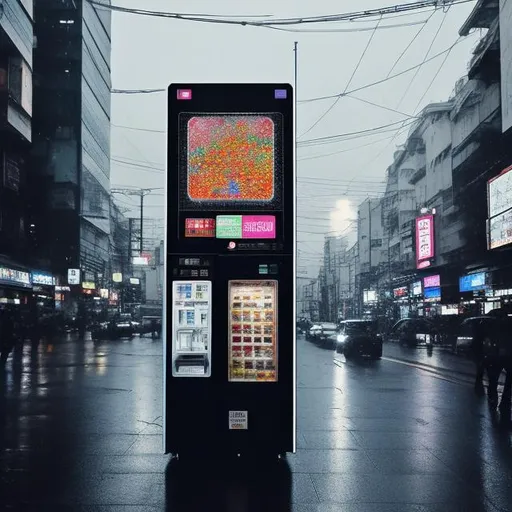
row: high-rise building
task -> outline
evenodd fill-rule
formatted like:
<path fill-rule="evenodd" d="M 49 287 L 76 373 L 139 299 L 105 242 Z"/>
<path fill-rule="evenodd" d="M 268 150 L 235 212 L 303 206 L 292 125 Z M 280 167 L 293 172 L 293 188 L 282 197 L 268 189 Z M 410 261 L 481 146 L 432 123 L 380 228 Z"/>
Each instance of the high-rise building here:
<path fill-rule="evenodd" d="M 3 0 L 0 4 L 0 296 L 1 302 L 14 301 L 19 304 L 18 290 L 27 290 L 31 288 L 30 267 L 36 263 L 30 250 L 31 218 L 29 186 L 31 182 L 30 171 L 28 164 L 31 150 L 32 128 L 33 5 L 31 0 Z"/>
<path fill-rule="evenodd" d="M 50 260 L 55 274 L 66 277 L 68 268 L 82 269 L 82 280 L 94 281 L 112 273 L 110 262 L 110 168 L 111 10 L 97 8 L 85 0 L 35 0 L 35 29 L 34 74 L 33 165 L 38 177 L 34 194 L 38 215 L 34 228 L 38 242 L 38 251 Z"/>

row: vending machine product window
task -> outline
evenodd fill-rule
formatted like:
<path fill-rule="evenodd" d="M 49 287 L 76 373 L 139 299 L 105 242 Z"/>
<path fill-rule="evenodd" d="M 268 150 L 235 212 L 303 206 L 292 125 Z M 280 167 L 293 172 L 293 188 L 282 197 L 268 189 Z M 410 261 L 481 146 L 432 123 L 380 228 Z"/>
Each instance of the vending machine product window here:
<path fill-rule="evenodd" d="M 230 382 L 277 382 L 278 376 L 277 343 L 277 281 L 268 280 L 229 281 L 229 305 L 228 378 Z"/>
<path fill-rule="evenodd" d="M 172 373 L 173 377 L 210 377 L 211 373 L 211 281 L 173 281 L 173 306 Z"/>

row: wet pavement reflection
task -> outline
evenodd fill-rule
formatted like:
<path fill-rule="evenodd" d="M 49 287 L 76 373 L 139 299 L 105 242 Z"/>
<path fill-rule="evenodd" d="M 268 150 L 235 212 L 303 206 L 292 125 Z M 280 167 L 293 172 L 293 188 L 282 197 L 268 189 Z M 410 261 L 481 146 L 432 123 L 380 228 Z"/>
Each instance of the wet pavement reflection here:
<path fill-rule="evenodd" d="M 209 461 L 173 460 L 162 454 L 162 341 L 148 338 L 102 342 L 70 336 L 17 348 L 0 371 L 0 510 L 33 511 L 123 512 L 216 510 L 230 512 L 261 511 L 328 512 L 392 511 L 435 512 L 512 510 L 512 439 L 510 431 L 496 426 L 483 397 L 476 396 L 464 373 L 473 371 L 472 362 L 434 351 L 431 357 L 424 351 L 385 345 L 382 361 L 346 360 L 303 339 L 298 339 L 298 453 L 280 461 Z M 205 442 L 212 442 L 205 431 Z"/>

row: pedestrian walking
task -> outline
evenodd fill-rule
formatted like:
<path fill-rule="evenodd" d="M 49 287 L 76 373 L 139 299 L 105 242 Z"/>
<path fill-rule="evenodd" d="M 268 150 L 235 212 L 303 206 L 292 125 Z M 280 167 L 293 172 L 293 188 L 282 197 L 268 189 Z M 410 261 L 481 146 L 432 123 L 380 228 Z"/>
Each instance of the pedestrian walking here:
<path fill-rule="evenodd" d="M 489 405 L 493 409 L 498 408 L 501 420 L 505 423 L 511 422 L 512 396 L 512 319 L 504 313 L 498 316 L 492 336 L 487 338 L 484 342 L 485 365 L 489 381 L 488 392 Z M 505 381 L 501 400 L 498 405 L 498 388 L 499 378 L 504 370 L 506 373 Z"/>

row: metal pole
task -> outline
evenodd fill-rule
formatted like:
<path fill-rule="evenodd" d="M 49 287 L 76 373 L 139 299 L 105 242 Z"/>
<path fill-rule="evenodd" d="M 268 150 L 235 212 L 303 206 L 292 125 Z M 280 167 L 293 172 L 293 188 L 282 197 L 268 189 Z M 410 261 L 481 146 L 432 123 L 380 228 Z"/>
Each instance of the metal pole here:
<path fill-rule="evenodd" d="M 145 192 L 141 191 L 140 200 L 140 252 L 140 256 L 142 256 L 143 250 L 143 218 L 144 198 L 144 193 Z"/>

